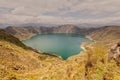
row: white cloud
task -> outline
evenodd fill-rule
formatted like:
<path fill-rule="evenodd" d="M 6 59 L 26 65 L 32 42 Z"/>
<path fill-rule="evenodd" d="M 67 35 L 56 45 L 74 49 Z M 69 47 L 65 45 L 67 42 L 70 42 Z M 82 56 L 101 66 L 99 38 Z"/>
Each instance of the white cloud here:
<path fill-rule="evenodd" d="M 120 6 L 120 0 L 0 0 L 0 23 L 37 23 L 60 24 L 69 23 L 73 24 L 88 23 L 105 24 L 113 23 L 117 21 L 120 21 L 120 9 L 119 4 Z M 72 15 L 69 15 L 70 14 Z"/>

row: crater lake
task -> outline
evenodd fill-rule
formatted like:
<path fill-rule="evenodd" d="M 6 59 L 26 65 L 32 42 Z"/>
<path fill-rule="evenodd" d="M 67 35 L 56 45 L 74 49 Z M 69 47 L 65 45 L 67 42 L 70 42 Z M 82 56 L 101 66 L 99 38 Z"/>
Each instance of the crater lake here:
<path fill-rule="evenodd" d="M 82 49 L 80 46 L 82 43 L 83 42 L 87 42 L 91 41 L 87 38 L 86 37 L 85 35 L 75 34 L 39 34 L 35 36 L 34 36 L 29 39 L 23 41 L 24 45 L 25 43 L 26 45 L 38 50 L 38 51 L 51 54 L 54 54 L 62 57 L 64 60 L 71 56 L 81 53 L 79 52 L 83 50 Z"/>

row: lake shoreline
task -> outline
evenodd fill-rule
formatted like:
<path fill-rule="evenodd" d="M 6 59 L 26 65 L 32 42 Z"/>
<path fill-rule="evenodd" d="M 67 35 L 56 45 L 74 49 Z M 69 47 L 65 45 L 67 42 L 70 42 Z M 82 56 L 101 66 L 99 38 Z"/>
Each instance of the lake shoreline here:
<path fill-rule="evenodd" d="M 63 57 L 62 55 L 63 55 L 66 53 L 67 52 L 62 52 L 58 53 L 60 52 L 55 52 L 57 51 L 53 48 L 54 49 L 49 49 L 50 51 L 42 50 L 43 49 L 39 47 L 39 49 L 38 49 L 34 47 L 33 48 L 38 50 L 39 52 L 44 53 L 49 53 L 54 55 L 54 54 L 59 57 L 61 57 L 61 59 L 66 60 L 70 57 L 76 55 L 77 55 L 82 51 L 85 51 L 81 48 L 83 47 L 80 47 L 81 44 L 82 46 L 82 42 L 87 42 L 90 40 L 90 39 L 85 36 L 87 35 L 73 34 L 63 34 L 65 33 L 60 34 L 56 33 L 58 34 L 52 34 L 54 33 L 50 34 L 38 34 L 38 36 L 39 36 L 43 35 L 41 36 L 52 35 L 52 37 L 53 39 L 55 35 L 55 40 L 57 35 L 57 37 L 61 36 L 59 37 L 63 36 L 61 37 L 65 38 L 69 37 L 68 36 L 71 38 L 67 39 L 64 40 L 66 40 L 68 41 L 66 42 L 71 41 L 72 41 L 72 44 L 71 43 L 66 45 L 71 45 L 71 47 L 73 47 L 73 48 L 72 52 L 70 48 L 70 50 L 67 50 L 71 52 L 69 52 L 64 56 L 70 55 L 71 55 L 71 56 L 64 58 Z M 65 43 L 61 43 L 61 41 L 57 41 L 58 42 L 54 41 L 57 43 L 52 42 L 54 43 L 45 43 L 46 44 L 50 45 L 49 44 L 51 45 L 56 44 L 60 44 L 60 45 L 64 44 L 63 45 L 67 43 Z M 37 38 L 37 35 L 34 36 L 29 39 L 23 41 L 28 41 L 29 44 L 31 44 L 35 41 L 29 42 L 29 41 L 33 39 L 33 41 L 36 37 Z M 73 45 L 77 45 L 78 45 L 78 44 L 79 43 L 75 44 L 76 42 L 75 40 L 74 42 L 74 39 L 77 39 L 77 43 L 78 42 L 80 42 L 79 45 L 79 48 L 77 47 L 78 48 L 74 48 Z M 69 47 L 66 46 L 67 47 L 62 49 L 62 47 L 60 48 L 57 49 L 61 49 L 63 51 L 67 49 L 69 49 L 70 46 L 67 46 Z M 49 40 L 47 37 L 48 41 L 47 39 L 48 42 L 51 41 L 51 39 Z M 39 41 L 40 43 L 44 43 L 43 41 Z M 38 39 L 43 39 L 41 38 L 43 37 L 40 38 L 38 37 Z M 35 45 L 36 44 L 37 46 L 38 43 L 33 44 Z M 58 46 L 57 46 L 55 47 L 60 47 Z M 45 46 L 44 44 L 42 45 Z M 51 48 L 50 46 L 48 47 Z M 64 38 L 63 40 L 62 40 L 63 42 Z M 82 41 L 81 43 L 81 39 Z M 54 50 L 52 51 L 50 50 Z M 79 51 L 77 50 L 81 50 Z M 60 54 L 61 54 L 62 54 L 61 56 Z"/>

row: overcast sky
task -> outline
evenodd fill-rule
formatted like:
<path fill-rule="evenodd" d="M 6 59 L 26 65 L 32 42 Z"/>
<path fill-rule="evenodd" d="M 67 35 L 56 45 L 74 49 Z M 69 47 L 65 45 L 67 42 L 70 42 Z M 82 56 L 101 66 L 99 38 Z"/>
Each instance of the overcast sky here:
<path fill-rule="evenodd" d="M 54 24 L 80 24 L 84 23 L 107 24 L 119 24 L 120 22 L 120 0 L 0 0 L 0 23 L 5 23 L 9 24 L 9 23 L 13 24 L 16 23 L 20 24 L 29 23 L 37 23 Z"/>

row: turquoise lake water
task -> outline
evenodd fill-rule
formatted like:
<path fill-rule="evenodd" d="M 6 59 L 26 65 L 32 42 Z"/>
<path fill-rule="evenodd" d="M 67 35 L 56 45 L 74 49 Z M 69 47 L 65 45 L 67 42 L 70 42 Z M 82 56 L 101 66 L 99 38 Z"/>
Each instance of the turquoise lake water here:
<path fill-rule="evenodd" d="M 33 48 L 39 50 L 37 51 L 47 52 L 45 53 L 55 54 L 62 57 L 63 59 L 67 59 L 69 57 L 77 54 L 81 52 L 79 51 L 82 51 L 82 48 L 80 46 L 82 42 L 89 42 L 90 40 L 83 35 L 75 34 L 40 34 L 35 36 L 34 36 L 31 38 L 27 40 L 23 41 L 23 43 Z"/>

